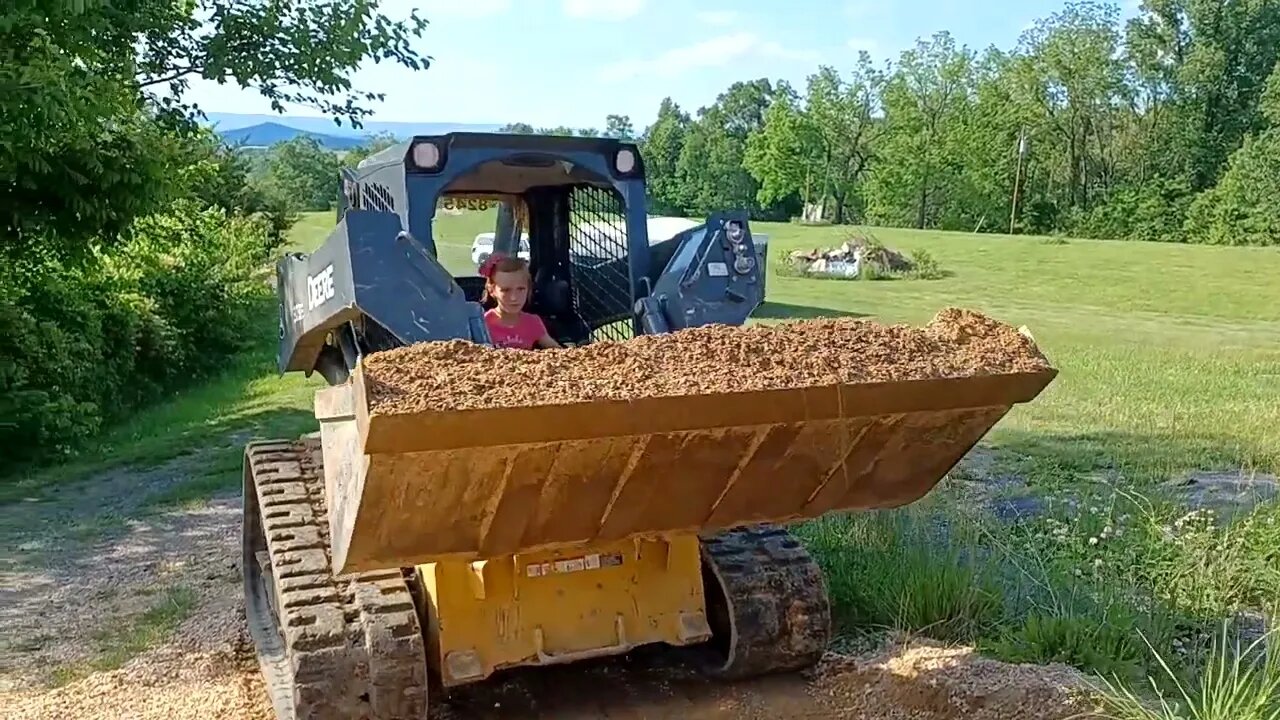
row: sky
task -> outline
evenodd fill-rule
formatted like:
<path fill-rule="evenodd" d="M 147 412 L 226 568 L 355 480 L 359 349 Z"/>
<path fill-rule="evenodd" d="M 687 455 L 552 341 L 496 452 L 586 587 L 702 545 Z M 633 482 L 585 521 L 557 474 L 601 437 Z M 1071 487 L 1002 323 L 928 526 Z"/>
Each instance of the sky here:
<path fill-rule="evenodd" d="M 536 126 L 603 127 L 607 114 L 628 114 L 638 132 L 653 121 L 662 98 L 669 96 L 692 114 L 735 81 L 762 77 L 787 80 L 802 91 L 807 77 L 823 64 L 842 70 L 852 68 L 861 49 L 869 52 L 878 65 L 938 30 L 949 30 L 957 42 L 980 51 L 990 45 L 1010 50 L 1024 28 L 1064 7 L 1062 0 L 588 0 L 382 0 L 382 11 L 392 19 L 404 18 L 413 7 L 430 23 L 414 47 L 432 59 L 429 69 L 416 72 L 393 63 L 367 63 L 353 75 L 354 87 L 387 94 L 385 101 L 369 105 L 379 121 L 482 123 L 526 122 Z M 196 79 L 187 96 L 209 112 L 272 113 L 269 102 L 253 91 Z M 290 115 L 319 115 L 311 108 L 289 107 Z M 1135 0 L 1118 0 L 1126 17 L 1132 13 Z"/>

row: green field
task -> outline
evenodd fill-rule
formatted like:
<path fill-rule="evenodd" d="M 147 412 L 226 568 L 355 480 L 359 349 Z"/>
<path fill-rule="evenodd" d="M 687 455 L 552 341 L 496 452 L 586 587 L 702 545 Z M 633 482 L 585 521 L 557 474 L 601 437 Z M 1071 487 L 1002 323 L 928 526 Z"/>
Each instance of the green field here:
<path fill-rule="evenodd" d="M 767 299 L 752 322 L 854 314 L 888 322 L 923 323 L 946 305 L 974 308 L 1030 330 L 1061 373 L 1039 400 L 1016 408 L 983 442 L 986 468 L 963 467 L 930 498 L 906 510 L 819 521 L 800 530 L 830 577 L 836 613 L 847 641 L 870 628 L 891 627 L 972 642 L 1003 658 L 1043 662 L 1055 659 L 1131 680 L 1160 671 L 1142 636 L 1161 657 L 1178 649 L 1172 666 L 1180 679 L 1195 675 L 1199 656 L 1182 648 L 1206 646 L 1208 629 L 1242 611 L 1269 613 L 1280 592 L 1280 512 L 1273 500 L 1230 526 L 1192 514 L 1176 503 L 1145 498 L 1188 471 L 1217 471 L 1220 477 L 1280 474 L 1280 261 L 1277 250 L 976 235 L 863 228 L 892 250 L 929 252 L 946 274 L 941 280 L 823 281 L 770 272 Z M 321 381 L 274 372 L 275 308 L 264 308 L 260 347 L 219 379 L 124 422 L 79 460 L 22 479 L 4 489 L 6 498 L 28 497 L 114 466 L 144 467 L 219 445 L 206 470 L 148 502 L 159 509 L 239 489 L 238 451 L 247 436 L 287 436 L 312 431 L 311 400 Z M 442 260 L 455 273 L 472 273 L 468 247 L 475 234 L 493 226 L 491 214 L 439 217 L 435 233 Z M 834 245 L 856 229 L 762 223 L 753 228 L 769 235 L 773 264 L 794 249 Z M 1043 511 L 1023 523 L 994 522 L 968 502 L 1001 494 L 1038 499 Z M 322 242 L 333 220 L 330 214 L 305 215 L 293 230 L 289 249 L 309 250 Z"/>
<path fill-rule="evenodd" d="M 1226 469 L 1280 473 L 1280 297 L 1280 252 L 1270 249 L 1073 240 L 1064 242 L 1036 238 L 758 223 L 753 228 L 770 236 L 770 260 L 775 263 L 793 249 L 832 245 L 854 231 L 868 232 L 899 252 L 926 249 L 949 275 L 940 280 L 823 281 L 769 273 L 767 300 L 752 320 L 766 322 L 823 315 L 856 314 L 887 322 L 923 323 L 944 306 L 955 305 L 981 310 L 1011 324 L 1027 326 L 1062 373 L 1035 403 L 1017 407 L 987 439 L 989 445 L 1022 463 L 1021 470 L 1050 479 L 1059 474 L 1109 470 L 1138 482 L 1163 479 L 1183 469 Z M 7 495 L 110 463 L 161 460 L 185 447 L 234 430 L 295 432 L 309 426 L 311 392 L 320 381 L 274 373 L 275 321 L 273 307 L 263 318 L 261 348 L 217 381 L 142 414 L 111 431 L 81 460 L 20 481 Z M 476 233 L 492 228 L 491 213 L 439 217 L 435 231 L 442 261 L 453 272 L 472 272 L 468 249 Z M 293 229 L 289 250 L 310 250 L 322 242 L 333 222 L 332 213 L 305 214 Z"/>
<path fill-rule="evenodd" d="M 771 269 L 767 302 L 754 316 L 764 322 L 824 315 L 857 314 L 888 322 L 923 323 L 948 304 L 977 309 L 1013 324 L 1027 325 L 1062 374 L 1034 404 L 1017 408 L 990 438 L 994 445 L 1041 460 L 1033 470 L 1114 470 L 1134 479 L 1151 480 L 1189 469 L 1247 469 L 1280 474 L 1280 339 L 1280 252 L 1270 249 L 1073 240 L 1063 243 L 1036 238 L 839 227 L 809 228 L 789 224 L 759 223 L 753 228 L 770 236 L 770 260 L 776 263 L 793 249 L 833 245 L 852 232 L 867 232 L 901 253 L 924 248 L 937 260 L 949 277 L 930 281 L 836 282 L 781 276 Z M 475 213 L 438 218 L 435 233 L 444 265 L 456 273 L 472 272 L 468 251 L 474 235 L 493 228 L 492 214 Z M 307 248 L 322 238 L 331 216 L 308 216 L 296 229 L 297 244 Z"/>

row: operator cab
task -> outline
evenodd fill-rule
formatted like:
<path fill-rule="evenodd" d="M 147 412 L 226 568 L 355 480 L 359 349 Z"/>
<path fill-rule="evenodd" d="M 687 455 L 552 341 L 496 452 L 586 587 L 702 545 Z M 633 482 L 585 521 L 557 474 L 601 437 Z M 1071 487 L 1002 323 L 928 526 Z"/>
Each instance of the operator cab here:
<path fill-rule="evenodd" d="M 636 145 L 618 139 L 466 132 L 416 137 L 373 154 L 342 173 L 336 227 L 314 253 L 289 253 L 277 263 L 277 282 L 280 299 L 280 371 L 320 372 L 330 383 L 344 382 L 367 354 L 412 344 L 456 339 L 492 343 L 481 306 L 485 283 L 475 266 L 462 272 L 443 266 L 433 229 L 445 210 L 468 212 L 497 208 L 493 250 L 508 255 L 521 255 L 518 239 L 527 235 L 531 282 L 528 311 L 537 314 L 561 345 L 617 340 L 711 323 L 741 324 L 763 298 L 764 269 L 743 211 L 714 212 L 693 227 L 653 230 L 646 210 L 644 165 Z"/>
<path fill-rule="evenodd" d="M 574 163 L 546 154 L 525 153 L 490 160 L 459 176 L 440 189 L 436 204 L 438 223 L 444 211 L 471 213 L 496 211 L 491 254 L 526 257 L 533 282 L 526 311 L 540 316 L 550 333 L 561 345 L 582 345 L 601 338 L 622 339 L 632 336 L 632 264 L 625 201 L 612 180 Z M 475 274 L 454 274 L 454 278 L 469 301 L 480 303 L 486 311 L 496 303 L 482 299 L 486 281 L 477 268 Z"/>

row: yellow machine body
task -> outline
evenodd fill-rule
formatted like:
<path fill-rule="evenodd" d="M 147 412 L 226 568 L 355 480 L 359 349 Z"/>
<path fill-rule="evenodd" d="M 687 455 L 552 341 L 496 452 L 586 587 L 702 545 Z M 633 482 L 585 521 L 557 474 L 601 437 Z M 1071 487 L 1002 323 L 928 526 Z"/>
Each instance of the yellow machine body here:
<path fill-rule="evenodd" d="M 1055 371 L 761 392 L 455 412 L 378 415 L 367 406 L 368 380 L 359 366 L 348 382 L 318 391 L 315 408 L 320 427 L 333 573 L 340 575 L 412 568 L 426 658 L 446 687 L 477 682 L 506 667 L 566 663 L 655 643 L 690 646 L 712 639 L 699 533 L 746 524 L 795 521 L 834 511 L 903 505 L 922 497 L 1014 404 L 1034 398 L 1052 378 Z"/>
<path fill-rule="evenodd" d="M 742 678 L 810 667 L 819 660 L 830 638 L 831 609 L 823 571 L 784 525 L 834 512 L 905 505 L 924 496 L 1016 404 L 1034 399 L 1052 380 L 1057 370 L 742 392 L 455 411 L 385 413 L 369 403 L 371 381 L 359 364 L 346 381 L 317 391 L 315 403 L 320 439 L 254 443 L 246 450 L 244 550 L 246 613 L 279 717 L 294 720 L 425 718 L 428 673 L 447 688 L 480 682 L 507 668 L 561 664 L 620 654 L 644 645 L 696 646 L 717 677 Z"/>
<path fill-rule="evenodd" d="M 478 561 L 448 560 L 416 566 L 416 582 L 425 596 L 426 617 L 422 618 L 428 659 L 446 687 L 484 680 L 497 670 L 513 666 L 558 664 L 623 653 L 642 644 L 663 643 L 679 646 L 708 641 L 712 634 L 706 618 L 697 536 L 685 535 L 663 539 L 622 541 L 576 549 L 536 552 Z"/>
<path fill-rule="evenodd" d="M 339 573 L 365 572 L 449 560 L 475 561 L 567 547 L 606 544 L 630 538 L 692 534 L 751 523 L 799 521 L 836 511 L 898 506 L 920 499 L 1014 404 L 1034 398 L 1055 375 L 1054 371 L 798 388 L 794 389 L 443 412 L 423 412 L 383 415 L 369 408 L 366 374 L 358 366 L 347 383 L 320 390 L 315 404 L 323 439 L 334 570 Z"/>

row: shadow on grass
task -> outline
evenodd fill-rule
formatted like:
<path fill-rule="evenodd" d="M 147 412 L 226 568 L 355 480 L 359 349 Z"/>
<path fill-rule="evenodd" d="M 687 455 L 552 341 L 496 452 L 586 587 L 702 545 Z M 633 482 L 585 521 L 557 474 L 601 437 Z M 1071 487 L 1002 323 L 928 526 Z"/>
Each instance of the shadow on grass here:
<path fill-rule="evenodd" d="M 812 306 L 797 305 L 788 303 L 770 302 L 763 302 L 750 317 L 757 319 L 779 319 L 783 320 L 849 317 L 869 317 L 869 314 Z"/>
<path fill-rule="evenodd" d="M 1225 435 L 1122 432 L 1062 433 L 1002 430 L 974 451 L 931 494 L 904 508 L 831 515 L 799 525 L 795 531 L 824 569 L 840 634 L 854 637 L 888 627 L 944 640 L 973 643 L 1007 661 L 1064 663 L 1137 681 L 1160 667 L 1133 628 L 1139 628 L 1162 655 L 1189 649 L 1179 672 L 1194 672 L 1192 660 L 1205 650 L 1206 633 L 1224 621 L 1236 623 L 1243 638 L 1249 618 L 1237 616 L 1238 608 L 1265 609 L 1280 590 L 1280 574 L 1274 570 L 1274 548 L 1280 545 L 1276 479 L 1240 471 L 1241 459 L 1254 450 Z M 1189 512 L 1193 507 L 1215 509 L 1217 522 Z M 1005 506 L 1018 506 L 1031 512 L 1003 513 Z"/>
<path fill-rule="evenodd" d="M 996 429 L 984 443 L 1001 470 L 1037 482 L 1086 478 L 1112 480 L 1134 485 L 1150 485 L 1187 477 L 1193 473 L 1212 473 L 1220 476 L 1237 475 L 1247 481 L 1252 477 L 1272 477 L 1280 462 L 1280 448 L 1263 447 L 1226 433 L 1148 433 L 1117 431 L 1062 433 L 1007 429 Z"/>
<path fill-rule="evenodd" d="M 250 437 L 293 437 L 315 429 L 316 422 L 310 409 L 311 384 L 294 378 L 279 379 L 265 374 L 259 363 L 246 363 L 167 402 L 139 412 L 108 432 L 77 457 L 63 464 L 29 469 L 0 480 L 0 504 L 43 498 L 61 492 L 77 492 L 86 480 L 104 477 L 127 467 L 126 474 L 149 471 L 179 457 L 196 456 L 226 445 L 241 445 Z"/>

